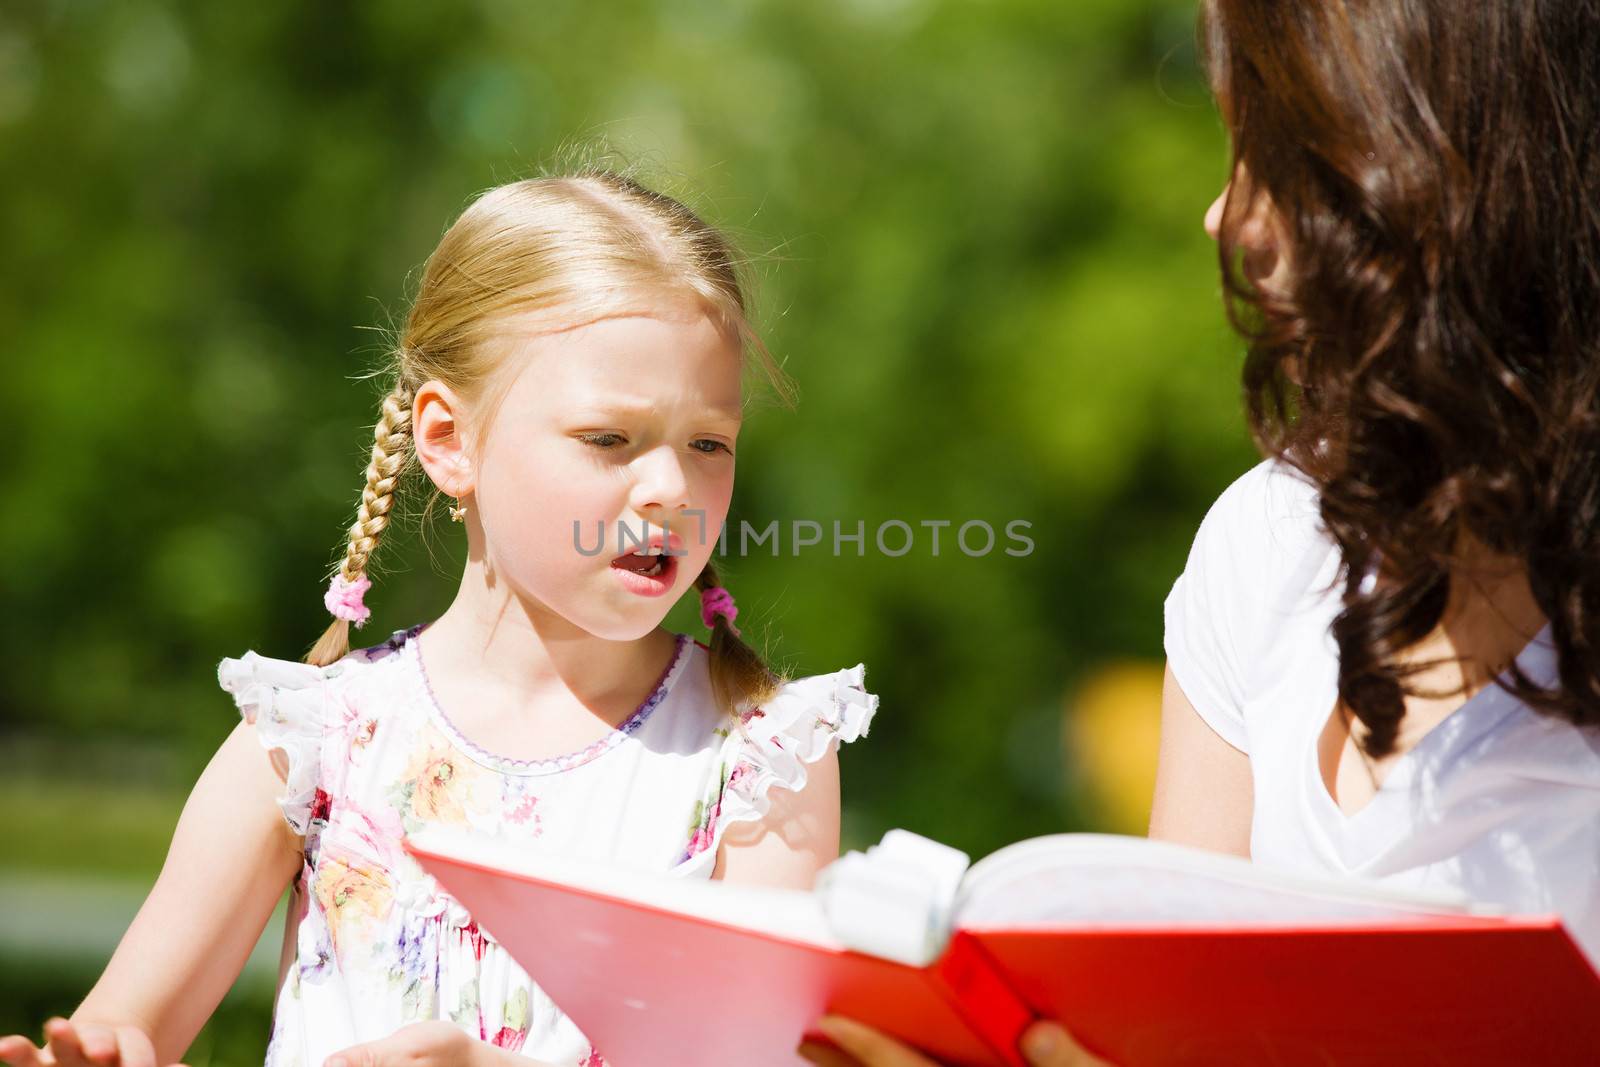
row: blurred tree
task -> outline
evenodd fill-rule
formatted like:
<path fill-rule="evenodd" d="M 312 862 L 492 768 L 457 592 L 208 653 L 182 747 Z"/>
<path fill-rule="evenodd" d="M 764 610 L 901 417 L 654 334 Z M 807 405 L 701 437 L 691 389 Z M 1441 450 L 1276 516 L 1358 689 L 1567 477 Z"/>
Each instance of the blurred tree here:
<path fill-rule="evenodd" d="M 847 844 L 902 824 L 980 853 L 1023 835 L 1094 825 L 1064 778 L 1058 744 L 1060 697 L 1106 659 L 1159 656 L 1160 605 L 1206 504 L 1252 458 L 1239 415 L 1236 348 L 1220 313 L 1215 257 L 1199 219 L 1223 177 L 1226 144 L 1195 64 L 1189 0 L 1001 0 L 983 5 L 897 0 L 576 3 L 182 5 L 43 1 L 0 10 L 0 218 L 11 247 L 0 265 L 0 333 L 14 425 L 0 506 L 0 558 L 9 610 L 0 630 L 1 729 L 56 774 L 94 766 L 106 781 L 188 783 L 234 720 L 211 672 L 223 654 L 298 655 L 321 628 L 320 582 L 355 502 L 376 393 L 357 377 L 382 356 L 381 326 L 403 313 L 408 279 L 454 214 L 481 188 L 532 173 L 566 146 L 605 142 L 733 232 L 753 257 L 771 342 L 805 390 L 798 413 L 756 412 L 743 438 L 735 520 L 817 520 L 830 535 L 820 547 L 725 561 L 751 630 L 769 629 L 780 662 L 808 673 L 865 661 L 884 706 L 871 740 L 846 754 Z M 370 639 L 440 611 L 451 595 L 456 533 L 442 528 L 434 551 L 412 536 L 387 546 Z M 915 529 L 914 548 L 898 558 L 876 552 L 871 533 L 892 519 Z M 1000 534 L 993 552 L 967 555 L 954 535 L 974 519 Z M 868 530 L 866 555 L 830 552 L 833 521 Z M 129 738 L 176 744 L 174 761 L 119 758 Z M 1032 554 L 1006 555 L 1005 525 L 1027 521 Z M 924 521 L 949 520 L 935 556 Z M 670 622 L 699 626 L 686 606 Z"/>

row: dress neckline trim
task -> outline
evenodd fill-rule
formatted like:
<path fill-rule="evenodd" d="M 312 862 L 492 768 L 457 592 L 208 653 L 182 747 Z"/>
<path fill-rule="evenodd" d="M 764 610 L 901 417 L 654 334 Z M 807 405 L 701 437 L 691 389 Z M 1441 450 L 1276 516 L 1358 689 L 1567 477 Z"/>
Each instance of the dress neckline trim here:
<path fill-rule="evenodd" d="M 615 748 L 640 728 L 663 702 L 682 673 L 692 642 L 687 634 L 677 633 L 673 655 L 652 691 L 626 720 L 583 749 L 554 757 L 524 760 L 501 755 L 483 748 L 465 736 L 442 708 L 432 688 L 417 638 L 427 624 L 420 624 L 403 633 L 402 657 L 418 682 L 421 702 L 430 720 L 464 753 L 476 762 L 504 774 L 530 776 L 561 773 L 589 763 Z"/>

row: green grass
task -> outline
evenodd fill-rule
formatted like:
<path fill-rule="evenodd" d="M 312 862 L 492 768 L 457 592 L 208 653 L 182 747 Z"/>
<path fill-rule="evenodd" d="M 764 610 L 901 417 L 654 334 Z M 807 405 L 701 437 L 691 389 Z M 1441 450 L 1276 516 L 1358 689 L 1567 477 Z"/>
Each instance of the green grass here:
<path fill-rule="evenodd" d="M 186 794 L 157 786 L 42 778 L 32 773 L 0 781 L 0 809 L 8 812 L 5 857 L 6 875 L 38 874 L 95 884 L 120 883 L 148 889 L 159 873 Z M 0 949 L 0 1034 L 23 1033 L 38 1041 L 43 1021 L 51 1015 L 69 1015 L 97 979 L 104 961 L 73 954 L 50 954 L 14 949 Z M 270 1030 L 271 982 L 247 981 L 228 994 L 195 1042 L 184 1062 L 194 1067 L 231 1067 L 262 1063 Z M 115 945 L 107 944 L 105 958 Z"/>
<path fill-rule="evenodd" d="M 38 1042 L 43 1021 L 53 1015 L 68 1015 L 88 990 L 97 976 L 95 969 L 41 958 L 0 955 L 0 1034 L 23 1033 Z M 269 991 L 239 989 L 227 996 L 199 1035 L 184 1062 L 192 1067 L 239 1067 L 263 1062 L 270 1030 L 271 1000 Z"/>
<path fill-rule="evenodd" d="M 79 781 L 54 782 L 30 777 L 14 777 L 0 782 L 0 810 L 7 811 L 7 868 L 135 879 L 153 882 L 158 875 L 185 798 L 183 794 L 147 787 L 111 786 Z"/>

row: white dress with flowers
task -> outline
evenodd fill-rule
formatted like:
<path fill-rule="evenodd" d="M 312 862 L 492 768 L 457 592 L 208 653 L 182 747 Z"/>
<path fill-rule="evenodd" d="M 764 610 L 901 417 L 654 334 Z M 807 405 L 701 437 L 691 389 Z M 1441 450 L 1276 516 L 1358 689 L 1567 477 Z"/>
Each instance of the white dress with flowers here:
<path fill-rule="evenodd" d="M 287 785 L 280 803 L 287 821 L 304 839 L 303 866 L 293 885 L 285 961 L 266 1061 L 268 1067 L 318 1067 L 334 1052 L 424 1020 L 449 1020 L 480 1039 L 550 1064 L 598 1066 L 605 1061 L 491 936 L 401 850 L 402 835 L 432 825 L 461 826 L 535 850 L 613 862 L 689 878 L 709 878 L 721 837 L 730 825 L 763 817 L 771 788 L 803 789 L 807 771 L 832 745 L 865 734 L 878 700 L 863 689 L 863 666 L 789 682 L 738 729 L 712 699 L 706 646 L 679 634 L 675 656 L 653 692 L 627 721 L 584 751 L 549 760 L 515 761 L 484 750 L 462 736 L 433 699 L 416 640 L 421 625 L 324 668 L 247 654 L 221 662 L 218 678 L 266 745 L 287 759 Z"/>

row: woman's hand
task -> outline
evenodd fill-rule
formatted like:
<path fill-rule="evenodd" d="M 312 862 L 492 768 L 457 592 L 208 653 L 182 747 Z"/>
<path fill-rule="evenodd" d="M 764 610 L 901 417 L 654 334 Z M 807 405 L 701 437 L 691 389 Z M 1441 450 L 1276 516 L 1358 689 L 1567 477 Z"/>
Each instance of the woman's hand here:
<path fill-rule="evenodd" d="M 817 1027 L 840 1047 L 836 1049 L 809 1042 L 801 1045 L 800 1054 L 810 1061 L 825 1067 L 939 1067 L 935 1062 L 876 1030 L 848 1019 L 828 1015 L 818 1021 Z M 1031 1067 L 1113 1067 L 1109 1063 L 1084 1049 L 1059 1025 L 1049 1022 L 1037 1022 L 1022 1035 L 1021 1048 Z"/>
<path fill-rule="evenodd" d="M 404 1026 L 385 1038 L 347 1048 L 328 1058 L 321 1067 L 513 1067 L 550 1067 L 523 1056 L 478 1040 L 450 1022 L 428 1021 Z"/>
<path fill-rule="evenodd" d="M 44 1026 L 45 1046 L 37 1047 L 24 1035 L 11 1035 L 0 1039 L 0 1061 L 13 1067 L 160 1067 L 149 1035 L 137 1026 L 74 1022 L 61 1018 L 51 1018 Z"/>

